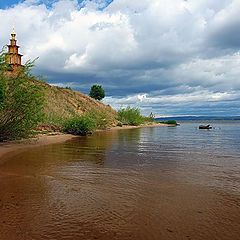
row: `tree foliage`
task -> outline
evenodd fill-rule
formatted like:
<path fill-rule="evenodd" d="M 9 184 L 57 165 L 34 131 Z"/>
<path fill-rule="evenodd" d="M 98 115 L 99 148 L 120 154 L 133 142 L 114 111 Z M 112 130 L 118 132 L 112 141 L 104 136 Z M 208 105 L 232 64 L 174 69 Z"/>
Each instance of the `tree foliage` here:
<path fill-rule="evenodd" d="M 8 70 L 9 66 L 5 62 L 5 54 L 2 52 L 0 55 L 0 141 L 10 140 L 15 139 L 24 138 L 30 136 L 33 132 L 33 130 L 42 119 L 43 115 L 44 100 L 43 91 L 41 87 L 34 80 L 30 74 L 30 69 L 33 65 L 33 62 L 27 62 L 27 64 L 14 74 L 9 74 Z"/>
<path fill-rule="evenodd" d="M 91 97 L 97 100 L 102 100 L 105 96 L 105 92 L 102 86 L 100 85 L 93 85 L 91 88 L 89 95 Z"/>

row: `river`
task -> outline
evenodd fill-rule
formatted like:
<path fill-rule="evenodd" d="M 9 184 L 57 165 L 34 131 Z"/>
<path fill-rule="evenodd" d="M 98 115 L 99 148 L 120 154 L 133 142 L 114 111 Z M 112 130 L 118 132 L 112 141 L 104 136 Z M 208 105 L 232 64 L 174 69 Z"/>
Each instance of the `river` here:
<path fill-rule="evenodd" d="M 44 146 L 18 151 L 2 159 L 0 166 L 0 240 L 6 240 L 90 240 L 94 239 L 107 240 L 166 240 L 170 239 L 219 240 L 235 240 L 240 239 L 240 122 L 215 122 L 213 130 L 198 130 L 199 123 L 191 123 L 183 123 L 178 127 L 165 127 L 147 128 L 99 132 L 91 136 L 75 138 L 64 143 Z"/>

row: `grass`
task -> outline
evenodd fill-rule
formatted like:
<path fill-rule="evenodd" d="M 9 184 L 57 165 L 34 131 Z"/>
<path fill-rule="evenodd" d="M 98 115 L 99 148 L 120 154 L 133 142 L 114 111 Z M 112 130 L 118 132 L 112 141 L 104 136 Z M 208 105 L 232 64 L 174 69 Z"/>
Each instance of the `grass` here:
<path fill-rule="evenodd" d="M 46 116 L 43 124 L 55 124 L 61 126 L 65 123 L 66 120 L 89 114 L 92 118 L 96 119 L 97 124 L 97 128 L 103 129 L 111 126 L 117 123 L 117 112 L 109 106 L 107 106 L 100 102 L 95 100 L 88 96 L 76 91 L 59 87 L 51 86 L 45 83 L 37 83 L 43 85 L 45 98 L 46 98 L 46 105 L 44 111 Z"/>

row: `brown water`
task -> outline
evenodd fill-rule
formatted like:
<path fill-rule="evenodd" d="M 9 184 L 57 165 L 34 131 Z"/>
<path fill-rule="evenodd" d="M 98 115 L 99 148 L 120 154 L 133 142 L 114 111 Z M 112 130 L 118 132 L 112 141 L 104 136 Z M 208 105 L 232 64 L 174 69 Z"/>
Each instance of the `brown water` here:
<path fill-rule="evenodd" d="M 223 239 L 235 240 L 240 239 L 240 136 L 238 128 L 240 124 L 218 124 L 213 131 L 199 131 L 194 124 L 184 124 L 179 128 L 157 128 L 137 129 L 99 133 L 93 136 L 75 139 L 65 143 L 31 149 L 24 152 L 18 152 L 10 157 L 6 157 L 0 166 L 0 240 L 46 240 L 50 239 L 63 240 L 87 239 L 120 240 L 196 239 L 203 240 Z"/>

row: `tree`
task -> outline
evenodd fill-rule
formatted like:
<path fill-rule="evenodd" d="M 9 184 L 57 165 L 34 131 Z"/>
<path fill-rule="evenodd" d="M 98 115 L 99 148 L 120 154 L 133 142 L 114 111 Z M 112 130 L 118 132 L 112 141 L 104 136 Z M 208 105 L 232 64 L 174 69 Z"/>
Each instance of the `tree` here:
<path fill-rule="evenodd" d="M 105 96 L 105 92 L 101 85 L 93 85 L 91 88 L 89 95 L 91 97 L 97 100 L 102 100 Z"/>

